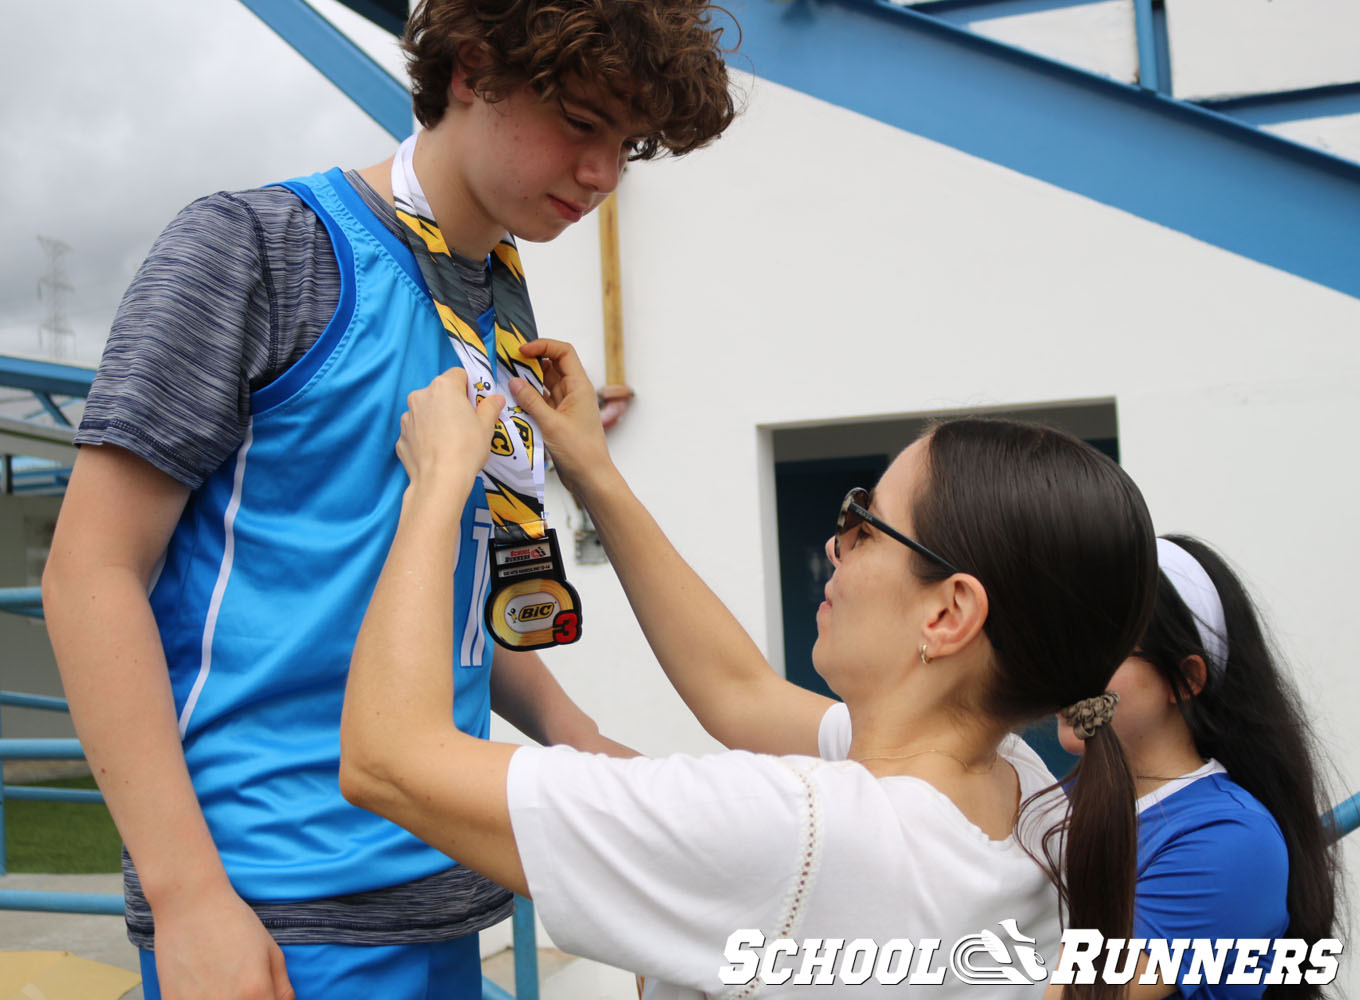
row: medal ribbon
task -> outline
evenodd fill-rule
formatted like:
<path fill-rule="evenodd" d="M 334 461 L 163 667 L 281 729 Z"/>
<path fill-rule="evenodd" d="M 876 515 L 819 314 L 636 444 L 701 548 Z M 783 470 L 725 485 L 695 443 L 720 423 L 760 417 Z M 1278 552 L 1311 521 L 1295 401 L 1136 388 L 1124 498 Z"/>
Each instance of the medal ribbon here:
<path fill-rule="evenodd" d="M 524 378 L 535 391 L 544 392 L 541 365 L 519 353 L 521 345 L 537 337 L 519 252 L 508 235 L 489 254 L 494 335 L 491 346 L 482 339 L 481 317 L 475 314 L 449 248 L 434 218 L 413 166 L 415 135 L 404 140 L 393 159 L 392 185 L 397 215 L 405 227 L 403 234 L 427 284 L 434 307 L 468 377 L 468 395 L 474 406 L 485 396 L 498 391 L 506 398 L 492 437 L 490 455 L 480 474 L 495 529 L 489 568 L 490 590 L 483 610 L 486 626 L 500 645 L 520 651 L 573 642 L 580 638 L 580 599 L 565 578 L 555 533 L 546 527 L 543 512 L 545 457 L 538 427 L 530 415 L 514 403 L 507 384 L 515 375 Z"/>
<path fill-rule="evenodd" d="M 460 277 L 413 168 L 414 135 L 402 142 L 392 164 L 392 184 L 397 215 L 406 228 L 406 241 L 415 256 L 445 330 L 468 376 L 468 394 L 473 405 L 492 392 L 501 392 L 507 401 L 494 431 L 489 459 L 481 472 L 498 541 L 523 541 L 543 538 L 544 452 L 537 426 L 530 415 L 514 403 L 507 384 L 514 376 L 524 377 L 535 391 L 543 392 L 542 371 L 538 361 L 521 356 L 519 346 L 537 337 L 520 257 L 509 235 L 495 246 L 490 256 L 495 323 L 494 357 L 490 355 Z"/>

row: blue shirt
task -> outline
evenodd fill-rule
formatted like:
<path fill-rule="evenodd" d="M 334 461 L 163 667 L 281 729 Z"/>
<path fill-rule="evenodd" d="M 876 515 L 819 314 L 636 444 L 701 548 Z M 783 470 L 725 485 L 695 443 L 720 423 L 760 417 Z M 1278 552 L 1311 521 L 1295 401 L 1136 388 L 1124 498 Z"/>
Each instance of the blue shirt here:
<path fill-rule="evenodd" d="M 1287 849 L 1279 826 L 1262 804 L 1222 772 L 1201 777 L 1143 808 L 1139 815 L 1138 874 L 1135 905 L 1134 936 L 1149 939 L 1202 938 L 1275 938 L 1283 935 L 1290 923 L 1285 900 L 1289 873 Z M 1203 1000 L 1245 1000 L 1262 996 L 1266 985 L 1193 985 L 1182 982 L 1190 968 L 1188 951 L 1180 966 L 1181 996 Z M 1224 966 L 1223 979 L 1231 973 L 1237 953 L 1230 952 Z M 1257 965 L 1269 968 L 1268 951 Z"/>
<path fill-rule="evenodd" d="M 426 293 L 414 259 L 399 238 L 378 221 L 337 171 L 288 184 L 325 222 L 340 267 L 340 306 L 314 345 L 280 378 L 252 394 L 246 437 L 233 455 L 193 493 L 171 540 L 151 597 L 166 652 L 186 759 L 205 817 L 233 885 L 250 902 L 286 902 L 344 895 L 411 881 L 448 868 L 450 859 L 388 821 L 346 803 L 338 790 L 338 727 L 349 661 L 359 626 L 394 533 L 407 478 L 394 452 L 407 395 L 459 362 Z M 489 681 L 492 647 L 482 623 L 492 522 L 479 484 L 465 505 L 455 582 L 454 633 L 455 721 L 462 730 L 485 738 L 489 727 Z"/>

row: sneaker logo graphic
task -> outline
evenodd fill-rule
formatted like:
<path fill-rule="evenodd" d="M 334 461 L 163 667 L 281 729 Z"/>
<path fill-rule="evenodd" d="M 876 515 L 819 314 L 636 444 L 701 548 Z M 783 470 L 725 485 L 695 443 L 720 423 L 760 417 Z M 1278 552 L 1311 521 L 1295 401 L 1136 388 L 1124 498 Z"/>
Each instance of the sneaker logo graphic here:
<path fill-rule="evenodd" d="M 1027 984 L 1044 981 L 1048 975 L 1043 959 L 1034 946 L 1037 941 L 1019 930 L 1014 918 L 1001 921 L 999 925 L 1010 938 L 1010 946 L 998 934 L 988 929 L 957 939 L 950 956 L 950 967 L 956 978 L 966 985 Z"/>

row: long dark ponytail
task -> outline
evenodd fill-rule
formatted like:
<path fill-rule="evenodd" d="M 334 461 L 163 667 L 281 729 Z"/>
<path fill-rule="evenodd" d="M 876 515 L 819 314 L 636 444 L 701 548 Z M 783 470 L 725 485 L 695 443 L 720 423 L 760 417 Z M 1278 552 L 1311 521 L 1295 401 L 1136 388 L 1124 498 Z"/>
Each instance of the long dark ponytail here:
<path fill-rule="evenodd" d="M 977 577 L 988 593 L 989 611 L 984 628 L 994 650 L 993 682 L 981 708 L 998 718 L 1017 725 L 1103 693 L 1114 671 L 1138 643 L 1151 614 L 1156 580 L 1155 538 L 1143 498 L 1134 483 L 1114 462 L 1074 437 L 1046 426 L 1009 421 L 965 419 L 942 422 L 929 429 L 926 483 L 913 506 L 913 524 L 921 542 Z M 1065 879 L 1059 881 L 1069 926 L 1098 929 L 1108 937 L 1129 937 L 1132 931 L 1137 841 L 1134 783 L 1121 745 L 1108 724 L 1093 733 L 1075 773 L 1065 831 Z M 1121 987 L 1097 983 L 1069 988 L 1069 995 L 1104 1000 L 1122 996 Z M 948 572 L 918 558 L 914 570 L 923 579 L 942 579 Z"/>
<path fill-rule="evenodd" d="M 1204 542 L 1186 536 L 1170 535 L 1165 537 L 1192 555 L 1209 576 L 1223 604 L 1228 652 L 1223 670 L 1208 669 L 1202 689 L 1195 695 L 1184 669 L 1185 660 L 1196 655 L 1210 662 L 1190 612 L 1166 576 L 1160 574 L 1154 614 L 1141 645 L 1141 655 L 1158 670 L 1175 693 L 1199 755 L 1217 759 L 1236 783 L 1249 792 L 1272 814 L 1281 830 L 1288 850 L 1289 873 L 1286 903 L 1290 921 L 1286 936 L 1313 940 L 1332 936 L 1337 914 L 1337 858 L 1320 816 L 1324 806 L 1316 743 L 1294 686 L 1281 671 L 1252 600 L 1226 561 Z M 1321 997 L 1320 987 L 1304 983 L 1269 987 L 1268 997 Z"/>

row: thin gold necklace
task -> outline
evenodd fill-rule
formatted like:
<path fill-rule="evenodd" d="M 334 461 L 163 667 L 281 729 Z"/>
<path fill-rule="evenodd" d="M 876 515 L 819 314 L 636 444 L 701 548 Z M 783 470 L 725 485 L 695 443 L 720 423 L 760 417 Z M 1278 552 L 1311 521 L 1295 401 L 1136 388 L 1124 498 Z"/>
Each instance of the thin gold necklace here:
<path fill-rule="evenodd" d="M 862 763 L 874 760 L 908 760 L 925 755 L 934 754 L 949 758 L 961 766 L 967 773 L 974 774 L 989 773 L 995 766 L 999 758 L 998 753 L 993 753 L 989 762 L 984 768 L 980 765 L 971 765 L 955 755 L 947 751 L 936 749 L 928 749 L 907 754 L 893 755 L 871 755 L 858 758 L 858 762 Z"/>

